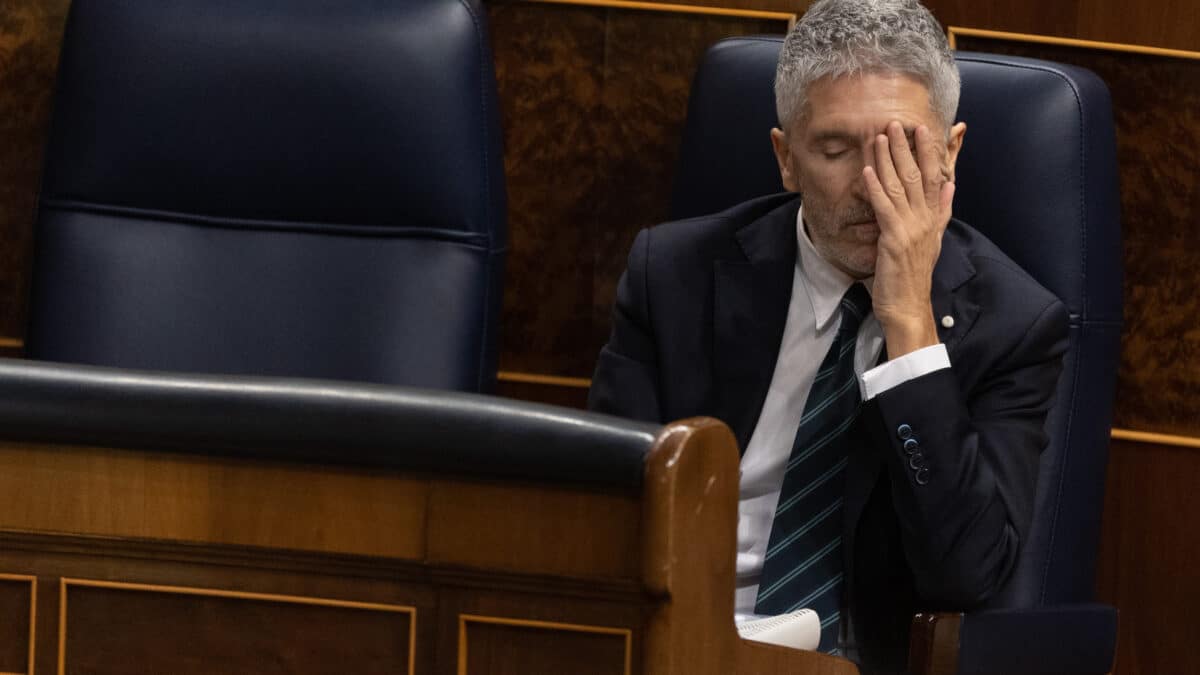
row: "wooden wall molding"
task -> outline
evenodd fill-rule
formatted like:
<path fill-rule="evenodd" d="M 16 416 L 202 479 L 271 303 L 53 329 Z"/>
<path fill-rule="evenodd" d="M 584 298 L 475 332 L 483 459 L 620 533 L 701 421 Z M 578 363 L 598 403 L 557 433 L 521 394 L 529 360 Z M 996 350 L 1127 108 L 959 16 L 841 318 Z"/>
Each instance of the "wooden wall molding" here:
<path fill-rule="evenodd" d="M 590 378 L 567 377 L 537 373 L 530 373 L 515 371 L 499 371 L 496 378 L 502 382 L 533 384 L 549 386 L 563 387 L 575 389 L 589 389 L 591 385 Z"/>
<path fill-rule="evenodd" d="M 610 627 L 547 621 L 543 621 L 471 614 L 460 614 L 458 620 L 458 675 L 468 675 L 468 657 L 469 645 L 467 628 L 470 623 L 554 631 L 564 631 L 621 637 L 624 641 L 624 675 L 630 675 L 632 671 L 632 630 L 627 628 Z"/>
<path fill-rule="evenodd" d="M 415 669 L 417 609 L 413 606 L 344 600 L 304 596 L 260 593 L 230 590 L 69 578 L 60 578 L 59 598 L 58 665 L 58 675 L 66 675 L 66 651 L 69 610 L 68 600 L 70 588 L 92 588 L 135 592 L 207 597 L 248 601 L 312 606 L 403 614 L 407 614 L 409 627 L 408 644 L 408 675 L 414 675 Z"/>
<path fill-rule="evenodd" d="M 1200 60 L 1200 52 L 1112 42 L 1095 41 L 1035 34 L 996 31 L 955 26 L 950 26 L 947 30 L 951 49 L 957 49 L 957 36 L 1055 45 L 1130 53 L 1196 60 Z"/>
<path fill-rule="evenodd" d="M 1200 449 L 1200 438 L 1189 436 L 1164 434 L 1124 429 L 1114 428 L 1110 436 L 1115 440 L 1120 440 L 1182 448 Z"/>
<path fill-rule="evenodd" d="M 787 21 L 789 30 L 798 18 L 797 13 L 765 10 L 712 6 L 621 0 L 520 0 L 526 2 L 553 4 L 574 5 L 631 10 L 701 14 Z"/>
<path fill-rule="evenodd" d="M 247 567 L 278 572 L 322 575 L 332 577 L 371 579 L 403 583 L 434 582 L 441 585 L 465 588 L 484 588 L 516 593 L 546 593 L 561 597 L 634 601 L 642 596 L 641 588 L 626 579 L 590 579 L 584 582 L 560 576 L 542 576 L 492 571 L 482 572 L 478 569 L 451 565 L 433 565 L 403 560 L 346 554 L 285 550 L 260 547 L 51 533 L 0 531 L 0 551 L 24 551 L 73 557 L 102 556 L 120 560 L 193 565 L 204 567 Z M 7 575 L 18 580 L 35 579 L 31 576 Z"/>
<path fill-rule="evenodd" d="M 25 674 L 9 673 L 0 673 L 0 675 L 34 675 L 35 658 L 36 632 L 37 577 L 32 575 L 0 573 L 0 582 L 28 583 L 30 590 L 29 625 L 28 648 L 28 659 Z"/>

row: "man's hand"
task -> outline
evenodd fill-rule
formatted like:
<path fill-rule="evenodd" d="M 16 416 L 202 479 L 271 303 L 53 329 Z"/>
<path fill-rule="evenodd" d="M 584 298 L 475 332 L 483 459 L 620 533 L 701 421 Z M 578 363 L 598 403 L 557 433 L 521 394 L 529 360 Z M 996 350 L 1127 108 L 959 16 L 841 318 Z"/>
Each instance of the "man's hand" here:
<path fill-rule="evenodd" d="M 915 159 L 902 126 L 898 121 L 892 121 L 874 141 L 874 167 L 867 165 L 862 172 L 880 231 L 872 295 L 874 312 L 883 327 L 889 360 L 939 342 L 930 299 L 932 272 L 939 255 L 943 233 L 949 221 L 955 187 L 943 167 L 944 152 L 925 125 L 914 130 Z"/>

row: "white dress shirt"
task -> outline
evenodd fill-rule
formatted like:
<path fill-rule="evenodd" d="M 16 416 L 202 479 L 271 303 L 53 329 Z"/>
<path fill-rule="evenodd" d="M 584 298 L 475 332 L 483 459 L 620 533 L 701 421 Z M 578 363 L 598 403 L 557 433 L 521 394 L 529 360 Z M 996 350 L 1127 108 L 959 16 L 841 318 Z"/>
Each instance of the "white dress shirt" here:
<path fill-rule="evenodd" d="M 738 620 L 753 614 L 761 572 L 786 465 L 815 373 L 833 341 L 840 321 L 840 300 L 855 280 L 822 258 L 805 232 L 802 208 L 797 218 L 798 254 L 784 333 L 770 386 L 760 416 L 741 462 L 735 610 Z M 933 345 L 871 368 L 878 360 L 883 344 L 883 330 L 873 313 L 863 321 L 856 338 L 855 367 L 864 401 L 906 381 L 951 365 L 943 344 Z M 873 278 L 862 280 L 870 292 Z"/>

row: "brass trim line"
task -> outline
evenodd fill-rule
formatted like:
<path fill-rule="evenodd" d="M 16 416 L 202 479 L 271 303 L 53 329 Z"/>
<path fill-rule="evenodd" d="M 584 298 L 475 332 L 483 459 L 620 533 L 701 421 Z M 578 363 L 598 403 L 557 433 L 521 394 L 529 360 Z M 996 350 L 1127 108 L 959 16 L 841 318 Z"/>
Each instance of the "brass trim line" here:
<path fill-rule="evenodd" d="M 1036 43 L 1092 49 L 1196 60 L 1200 60 L 1200 52 L 1118 43 L 1096 41 L 1031 34 L 996 31 L 952 26 L 948 30 L 948 38 L 951 49 L 957 49 L 956 42 L 957 36 Z"/>
<path fill-rule="evenodd" d="M 24 347 L 24 343 L 23 339 L 6 337 L 0 337 L 0 348 L 7 348 L 20 349 Z"/>
<path fill-rule="evenodd" d="M 515 371 L 498 371 L 497 380 L 505 382 L 523 383 L 586 389 L 591 387 L 591 380 L 587 378 L 568 377 Z"/>
<path fill-rule="evenodd" d="M 34 675 L 35 665 L 36 621 L 37 591 L 37 577 L 32 575 L 5 574 L 0 572 L 0 582 L 6 581 L 15 582 L 28 582 L 30 586 L 29 639 L 27 663 L 27 672 L 18 674 L 0 673 L 0 675 Z"/>
<path fill-rule="evenodd" d="M 588 6 L 619 9 L 714 15 L 786 21 L 789 31 L 798 17 L 795 13 L 680 4 L 637 1 L 633 0 L 523 0 L 533 3 Z"/>
<path fill-rule="evenodd" d="M 625 652 L 624 675 L 630 675 L 632 664 L 632 629 L 546 621 L 464 614 L 459 614 L 458 664 L 457 675 L 467 675 L 467 653 L 468 649 L 466 624 L 469 622 L 496 625 L 501 625 L 606 635 L 623 636 L 625 643 Z"/>
<path fill-rule="evenodd" d="M 415 675 L 416 632 L 417 610 L 412 606 L 287 595 L 176 586 L 68 578 L 64 577 L 60 581 L 59 652 L 58 661 L 58 675 L 65 675 L 65 650 L 67 621 L 67 586 L 71 586 L 181 595 L 225 598 L 230 599 L 352 609 L 409 614 L 409 624 L 408 675 Z"/>
<path fill-rule="evenodd" d="M 1200 437 L 1187 436 L 1155 433 L 1116 428 L 1112 428 L 1111 433 L 1112 439 L 1187 448 L 1200 449 Z"/>

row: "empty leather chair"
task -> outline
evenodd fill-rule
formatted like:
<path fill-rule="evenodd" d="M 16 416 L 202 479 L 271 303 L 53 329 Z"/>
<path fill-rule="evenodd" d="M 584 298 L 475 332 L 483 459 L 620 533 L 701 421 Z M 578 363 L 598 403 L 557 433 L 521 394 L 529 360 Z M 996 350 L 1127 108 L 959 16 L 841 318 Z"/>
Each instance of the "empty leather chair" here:
<path fill-rule="evenodd" d="M 505 241 L 505 191 L 494 74 L 483 9 L 473 0 L 344 1 L 186 0 L 75 0 L 65 34 L 37 223 L 27 355 L 35 359 L 162 370 L 318 377 L 487 392 L 494 382 Z"/>
<path fill-rule="evenodd" d="M 1054 406 L 1047 422 L 1049 444 L 1042 453 L 1033 528 L 1012 578 L 985 611 L 967 614 L 947 635 L 957 642 L 957 672 L 1108 673 L 1115 647 L 1116 610 L 1092 603 L 1122 314 L 1122 267 L 1115 137 L 1109 91 L 1100 79 L 1085 69 L 1031 59 L 963 52 L 956 54 L 963 82 L 958 118 L 968 124 L 967 140 L 956 167 L 955 216 L 981 231 L 1067 305 L 1070 313 L 1070 342 Z M 672 219 L 716 212 L 750 198 L 783 191 L 767 131 L 777 125 L 773 84 L 782 35 L 723 40 L 708 51 L 693 84 L 672 205 Z M 937 617 L 921 617 L 922 634 L 914 638 L 916 666 L 922 667 Z"/>

